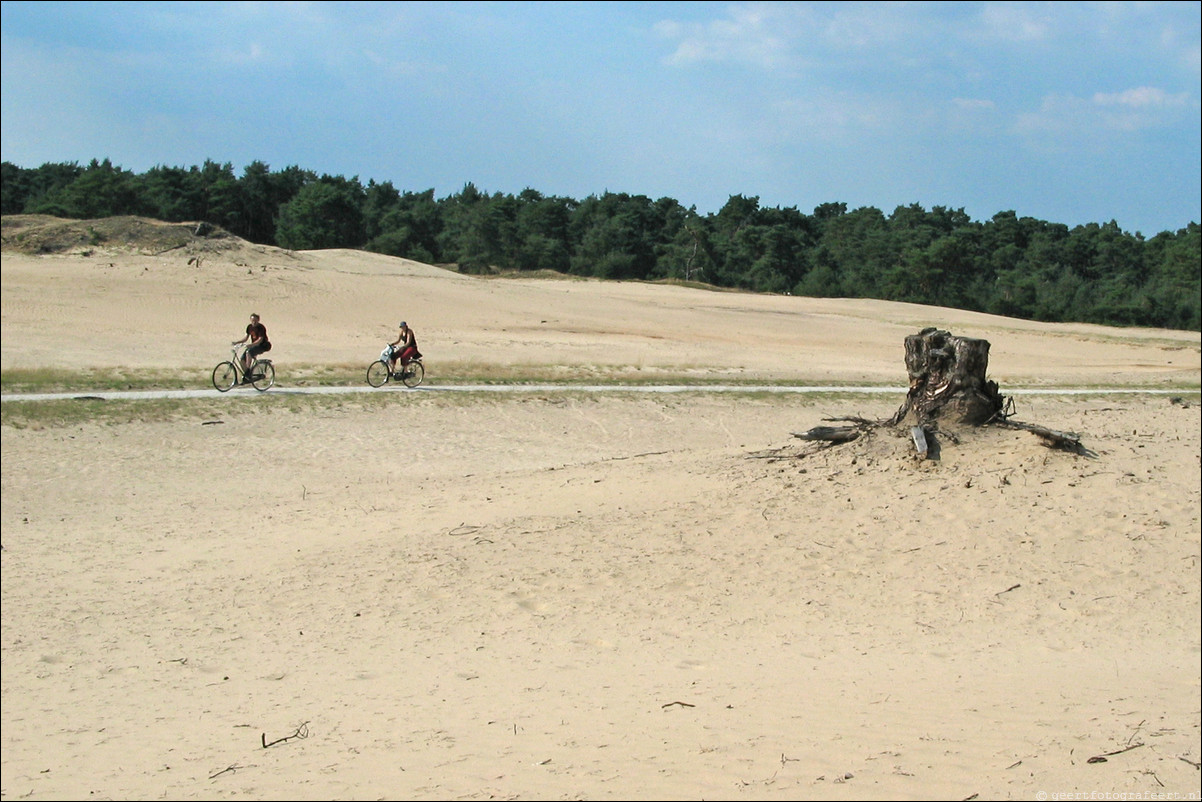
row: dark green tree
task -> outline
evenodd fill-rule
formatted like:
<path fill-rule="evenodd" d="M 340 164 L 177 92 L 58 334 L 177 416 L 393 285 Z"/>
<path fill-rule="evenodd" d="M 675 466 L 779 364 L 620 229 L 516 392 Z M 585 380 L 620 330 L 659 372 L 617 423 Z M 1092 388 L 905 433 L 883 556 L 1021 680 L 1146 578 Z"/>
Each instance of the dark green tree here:
<path fill-rule="evenodd" d="M 182 167 L 156 166 L 140 176 L 140 193 L 148 215 L 167 222 L 199 221 L 203 219 L 205 206 L 202 187 L 195 169 L 191 171 Z"/>
<path fill-rule="evenodd" d="M 569 230 L 571 218 L 576 206 L 575 202 L 566 198 L 546 197 L 534 190 L 528 188 L 518 195 L 514 234 L 516 251 L 513 262 L 519 270 L 546 270 L 563 273 L 569 271 L 571 250 Z"/>
<path fill-rule="evenodd" d="M 277 241 L 281 247 L 299 250 L 338 248 L 358 248 L 364 244 L 364 229 L 362 211 L 363 189 L 356 178 L 350 180 L 323 175 L 319 180 L 304 186 L 293 199 L 281 207 L 276 234 Z"/>
<path fill-rule="evenodd" d="M 680 214 L 678 224 L 674 226 L 670 241 L 662 243 L 657 254 L 657 276 L 689 282 L 711 283 L 712 277 L 718 273 L 711 227 L 707 219 L 699 216 L 693 206 Z"/>
<path fill-rule="evenodd" d="M 379 224 L 380 232 L 366 246 L 370 251 L 431 263 L 450 261 L 441 254 L 439 243 L 442 227 L 442 212 L 438 203 L 434 198 L 433 188 L 421 193 L 403 192 L 392 208 L 385 213 Z"/>
<path fill-rule="evenodd" d="M 302 188 L 316 181 L 318 176 L 294 165 L 273 173 L 267 164 L 256 160 L 246 167 L 239 182 L 239 196 L 243 205 L 236 233 L 253 242 L 275 246 L 278 218 L 282 207 L 296 197 Z"/>
<path fill-rule="evenodd" d="M 364 192 L 363 207 L 363 221 L 365 236 L 369 242 L 385 232 L 384 222 L 388 215 L 396 209 L 400 201 L 400 192 L 389 182 L 379 183 L 369 180 Z"/>
<path fill-rule="evenodd" d="M 862 207 L 851 212 L 822 221 L 820 243 L 829 253 L 836 265 L 843 294 L 850 297 L 879 298 L 888 297 L 881 286 L 885 278 L 901 256 L 890 234 L 887 220 L 879 210 L 873 207 Z"/>
<path fill-rule="evenodd" d="M 440 206 L 444 223 L 438 237 L 438 245 L 446 260 L 456 263 L 461 272 L 479 274 L 499 269 L 516 269 L 512 260 L 516 207 L 499 194 L 491 197 L 469 182 L 460 192 L 444 200 Z"/>
<path fill-rule="evenodd" d="M 27 212 L 79 219 L 93 219 L 116 216 L 135 215 L 143 213 L 138 190 L 138 182 L 133 173 L 114 166 L 109 159 L 98 162 L 94 160 L 72 182 L 53 191 L 27 208 Z"/>
<path fill-rule="evenodd" d="M 794 288 L 794 294 L 811 297 L 847 297 L 842 287 L 842 279 L 838 262 L 834 255 L 827 247 L 820 245 L 811 251 L 812 255 L 810 268 Z"/>
<path fill-rule="evenodd" d="M 610 279 L 646 279 L 654 274 L 656 263 L 656 249 L 658 230 L 655 223 L 659 217 L 655 206 L 647 196 L 608 192 L 600 196 L 590 196 L 581 203 L 571 221 L 571 236 L 577 245 L 570 262 L 570 273 Z"/>

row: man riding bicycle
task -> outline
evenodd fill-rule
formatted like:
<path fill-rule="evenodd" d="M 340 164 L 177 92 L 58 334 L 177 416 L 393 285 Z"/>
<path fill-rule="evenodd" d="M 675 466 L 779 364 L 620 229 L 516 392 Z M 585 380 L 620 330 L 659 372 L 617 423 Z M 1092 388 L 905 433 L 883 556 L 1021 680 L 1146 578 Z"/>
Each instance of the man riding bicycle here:
<path fill-rule="evenodd" d="M 245 343 L 249 340 L 249 346 L 242 352 L 241 359 L 244 377 L 243 383 L 247 382 L 251 366 L 258 355 L 270 351 L 272 346 L 268 338 L 266 327 L 260 321 L 260 316 L 256 313 L 250 315 L 250 322 L 246 328 L 246 333 L 244 337 L 231 344 L 238 345 Z"/>

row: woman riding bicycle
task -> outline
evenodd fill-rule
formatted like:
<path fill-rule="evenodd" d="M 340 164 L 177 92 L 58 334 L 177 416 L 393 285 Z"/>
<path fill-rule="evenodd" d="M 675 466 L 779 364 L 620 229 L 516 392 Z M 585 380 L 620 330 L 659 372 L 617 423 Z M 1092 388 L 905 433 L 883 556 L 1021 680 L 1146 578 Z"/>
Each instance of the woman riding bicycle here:
<path fill-rule="evenodd" d="M 388 344 L 391 350 L 389 370 L 396 372 L 396 364 L 399 359 L 403 368 L 410 360 L 421 356 L 418 350 L 415 333 L 410 329 L 405 321 L 400 321 L 398 339 Z"/>

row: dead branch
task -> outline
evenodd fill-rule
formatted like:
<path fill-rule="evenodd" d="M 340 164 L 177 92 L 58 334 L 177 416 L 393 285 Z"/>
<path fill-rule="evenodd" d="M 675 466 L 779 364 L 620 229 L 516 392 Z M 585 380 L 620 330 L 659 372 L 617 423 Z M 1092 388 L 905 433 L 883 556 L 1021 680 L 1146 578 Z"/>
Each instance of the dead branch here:
<path fill-rule="evenodd" d="M 309 734 L 307 727 L 308 722 L 303 722 L 292 735 L 285 736 L 267 743 L 265 732 L 261 736 L 262 749 L 294 739 L 302 739 L 307 738 Z"/>
<path fill-rule="evenodd" d="M 831 443 L 840 443 L 854 441 L 862 433 L 882 424 L 884 422 L 871 420 L 856 416 L 830 417 L 822 419 L 832 423 L 849 423 L 851 426 L 820 426 L 812 428 L 805 432 L 793 433 L 794 437 L 805 440 L 814 441 L 825 441 Z"/>
<path fill-rule="evenodd" d="M 793 456 L 793 453 L 784 447 L 781 447 L 752 453 L 748 455 L 748 458 L 755 459 L 780 459 Z"/>
<path fill-rule="evenodd" d="M 857 439 L 860 435 L 860 430 L 856 427 L 839 427 L 819 426 L 800 433 L 793 433 L 794 437 L 810 441 L 819 440 L 837 443 L 848 442 Z"/>
<path fill-rule="evenodd" d="M 241 767 L 236 764 L 231 764 L 231 765 L 222 770 L 210 775 L 208 779 L 212 780 L 226 773 L 231 773 L 235 772 L 242 767 Z"/>
<path fill-rule="evenodd" d="M 1047 446 L 1061 449 L 1086 456 L 1097 457 L 1095 453 L 1081 445 L 1079 434 L 1054 430 L 1038 425 L 1009 420 L 999 420 L 996 424 L 1007 428 L 1018 429 L 1031 432 L 1041 438 Z"/>
<path fill-rule="evenodd" d="M 1095 756 L 1089 758 L 1086 762 L 1092 764 L 1107 762 L 1108 757 L 1124 753 L 1143 746 L 1142 742 L 1121 749 L 1105 753 Z"/>

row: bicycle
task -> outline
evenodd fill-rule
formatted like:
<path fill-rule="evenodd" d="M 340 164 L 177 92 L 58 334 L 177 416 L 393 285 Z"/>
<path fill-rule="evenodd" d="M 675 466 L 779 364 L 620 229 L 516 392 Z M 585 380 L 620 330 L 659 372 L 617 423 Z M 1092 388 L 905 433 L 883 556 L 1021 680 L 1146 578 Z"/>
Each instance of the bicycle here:
<path fill-rule="evenodd" d="M 275 373 L 273 364 L 270 359 L 255 358 L 248 373 L 242 369 L 241 350 L 235 343 L 231 352 L 231 359 L 217 364 L 212 373 L 212 383 L 219 392 L 226 392 L 238 384 L 250 384 L 260 392 L 264 392 L 274 385 Z"/>
<path fill-rule="evenodd" d="M 406 387 L 414 388 L 420 385 L 424 379 L 424 366 L 420 355 L 412 357 L 408 363 L 400 366 L 394 371 L 390 368 L 392 352 L 392 346 L 387 346 L 381 354 L 380 358 L 370 364 L 367 370 L 367 383 L 373 387 L 380 387 L 392 380 L 400 380 Z"/>

